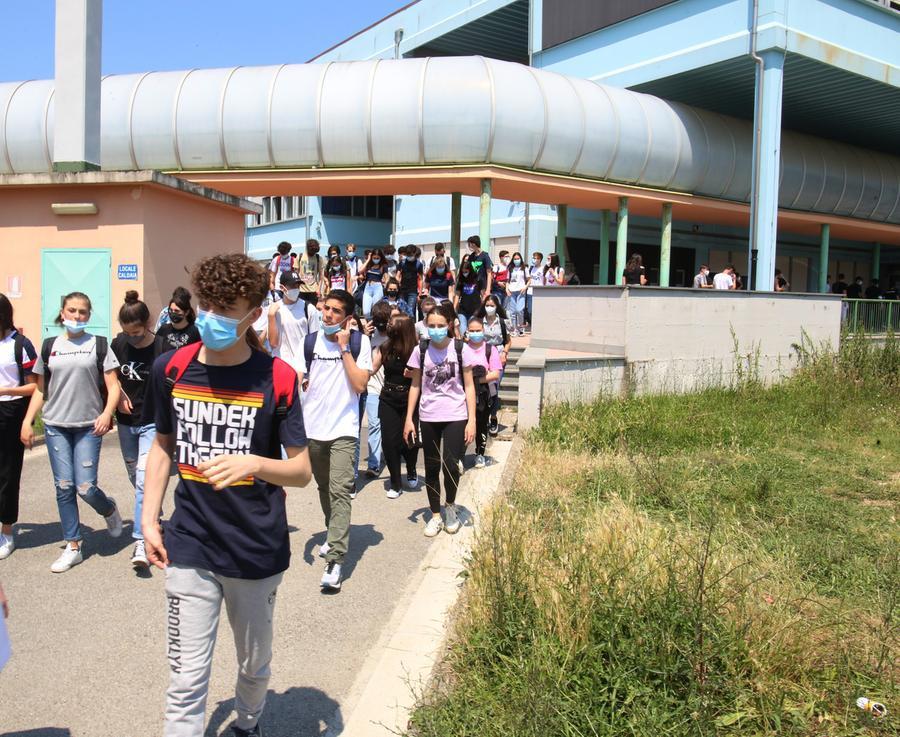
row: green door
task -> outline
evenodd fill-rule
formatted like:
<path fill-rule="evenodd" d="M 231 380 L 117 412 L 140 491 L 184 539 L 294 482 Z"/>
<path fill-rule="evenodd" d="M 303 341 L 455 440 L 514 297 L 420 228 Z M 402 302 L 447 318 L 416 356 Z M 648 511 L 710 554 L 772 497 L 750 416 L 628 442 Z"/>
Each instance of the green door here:
<path fill-rule="evenodd" d="M 42 249 L 42 339 L 59 332 L 59 327 L 53 323 L 60 311 L 63 296 L 74 291 L 82 292 L 88 295 L 92 304 L 92 314 L 87 331 L 110 338 L 111 300 L 111 249 Z"/>

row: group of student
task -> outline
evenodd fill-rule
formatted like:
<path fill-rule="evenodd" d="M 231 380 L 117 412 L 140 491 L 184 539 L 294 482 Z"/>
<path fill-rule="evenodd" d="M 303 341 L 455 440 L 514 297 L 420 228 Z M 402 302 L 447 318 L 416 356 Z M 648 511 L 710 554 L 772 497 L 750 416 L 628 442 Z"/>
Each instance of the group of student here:
<path fill-rule="evenodd" d="M 40 351 L 16 329 L 11 301 L 0 296 L 0 559 L 13 554 L 24 449 L 34 446 L 34 420 L 41 412 L 65 546 L 50 568 L 60 574 L 83 562 L 78 496 L 103 518 L 110 536 L 121 536 L 124 526 L 118 503 L 97 485 L 101 444 L 116 419 L 122 456 L 135 492 L 132 565 L 165 569 L 169 674 L 165 735 L 202 734 L 212 649 L 221 603 L 225 601 L 240 665 L 236 690 L 234 735 L 257 735 L 268 682 L 275 594 L 290 557 L 284 486 L 304 487 L 314 476 L 328 536 L 317 553 L 325 560 L 320 589 L 338 592 L 348 548 L 363 413 L 368 409 L 370 477 L 379 475 L 382 455 L 389 474 L 387 497 L 392 500 L 419 484 L 416 468 L 419 450 L 424 453 L 425 481 L 430 515 L 423 526 L 425 536 L 457 532 L 461 524 L 456 498 L 466 445 L 475 442 L 476 466 L 484 466 L 488 436 L 496 426 L 496 390 L 512 342 L 501 300 L 490 288 L 459 315 L 452 300 L 417 299 L 420 321 L 393 296 L 391 282 L 361 319 L 355 294 L 331 281 L 304 296 L 303 258 L 273 275 L 243 254 L 209 256 L 194 267 L 191 278 L 199 308 L 195 311 L 188 291 L 180 287 L 157 319 L 135 291 L 128 292 L 118 314 L 121 331 L 111 342 L 86 330 L 92 311 L 90 296 L 77 291 L 63 297 L 57 321 L 61 333 L 43 341 Z M 461 283 L 470 283 L 472 272 L 492 274 L 488 257 L 472 250 L 459 266 Z M 162 525 L 163 502 L 172 472 L 178 475 L 171 514 Z M 354 285 L 348 268 L 345 286 Z"/>

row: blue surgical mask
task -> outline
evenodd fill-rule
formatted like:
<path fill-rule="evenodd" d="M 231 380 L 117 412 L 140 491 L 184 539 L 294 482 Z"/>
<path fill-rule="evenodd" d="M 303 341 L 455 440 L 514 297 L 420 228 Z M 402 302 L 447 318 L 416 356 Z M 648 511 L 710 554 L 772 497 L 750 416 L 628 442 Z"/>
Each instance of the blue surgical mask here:
<path fill-rule="evenodd" d="M 376 257 L 372 258 L 372 263 L 375 264 L 380 264 L 381 260 L 381 258 L 379 257 Z"/>
<path fill-rule="evenodd" d="M 339 322 L 338 324 L 331 325 L 323 324 L 322 329 L 325 334 L 329 336 L 334 335 L 342 330 L 342 326 Z"/>
<path fill-rule="evenodd" d="M 517 258 L 513 260 L 513 262 L 515 266 L 520 266 L 522 262 L 521 263 L 521 259 Z"/>
<path fill-rule="evenodd" d="M 435 270 L 437 274 L 443 274 L 446 272 L 446 268 L 442 267 L 436 267 Z"/>
<path fill-rule="evenodd" d="M 406 256 L 406 260 L 409 262 L 413 262 L 416 261 L 417 256 Z"/>
<path fill-rule="evenodd" d="M 240 336 L 237 330 L 239 323 L 247 317 L 238 319 L 222 316 L 209 311 L 199 310 L 195 324 L 200 334 L 202 343 L 209 349 L 216 351 L 223 351 L 234 345 Z"/>
<path fill-rule="evenodd" d="M 83 322 L 74 320 L 63 320 L 63 325 L 70 333 L 75 334 L 79 334 L 83 332 L 87 326 L 87 321 Z"/>
<path fill-rule="evenodd" d="M 484 335 L 483 331 L 474 331 L 468 333 L 469 340 L 476 343 L 481 343 L 484 339 Z"/>
<path fill-rule="evenodd" d="M 446 339 L 448 334 L 448 327 L 440 327 L 436 328 L 430 327 L 428 329 L 429 338 L 433 341 L 440 342 Z"/>

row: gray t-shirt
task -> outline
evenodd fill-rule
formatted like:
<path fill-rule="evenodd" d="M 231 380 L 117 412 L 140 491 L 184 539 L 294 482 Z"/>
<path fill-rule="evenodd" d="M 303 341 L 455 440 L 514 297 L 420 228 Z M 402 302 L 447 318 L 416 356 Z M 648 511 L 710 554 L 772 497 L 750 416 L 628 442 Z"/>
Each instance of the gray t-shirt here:
<path fill-rule="evenodd" d="M 104 409 L 97 373 L 96 340 L 93 335 L 84 334 L 73 339 L 61 334 L 54 342 L 49 357 L 49 367 L 51 372 L 50 395 L 43 408 L 43 420 L 46 425 L 74 428 L 91 426 Z M 104 371 L 115 370 L 120 365 L 112 350 L 108 348 L 104 362 Z M 32 372 L 44 376 L 45 370 L 42 358 L 39 354 Z"/>

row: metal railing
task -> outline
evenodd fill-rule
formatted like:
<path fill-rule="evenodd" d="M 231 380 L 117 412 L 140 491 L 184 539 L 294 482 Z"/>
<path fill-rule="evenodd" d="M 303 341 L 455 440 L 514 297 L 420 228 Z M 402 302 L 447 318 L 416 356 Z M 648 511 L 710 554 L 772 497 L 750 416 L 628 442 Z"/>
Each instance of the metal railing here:
<path fill-rule="evenodd" d="M 860 332 L 872 335 L 885 334 L 890 331 L 900 334 L 900 300 L 864 299 L 843 299 L 842 321 L 850 333 Z"/>

